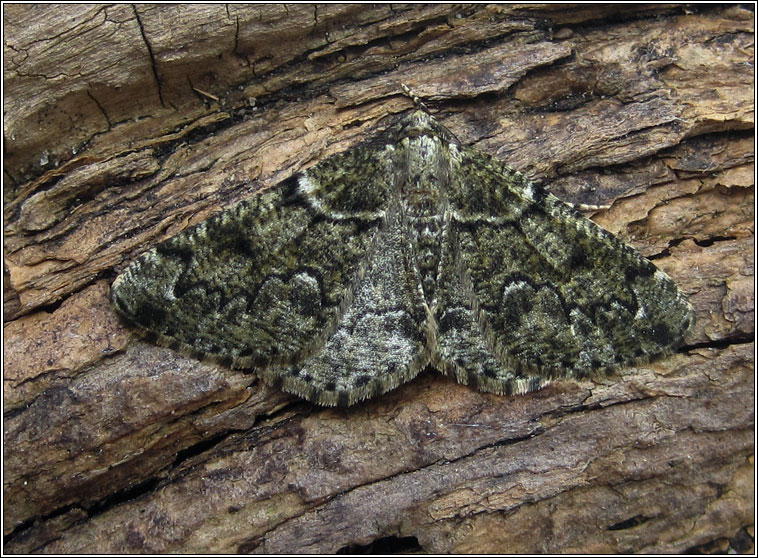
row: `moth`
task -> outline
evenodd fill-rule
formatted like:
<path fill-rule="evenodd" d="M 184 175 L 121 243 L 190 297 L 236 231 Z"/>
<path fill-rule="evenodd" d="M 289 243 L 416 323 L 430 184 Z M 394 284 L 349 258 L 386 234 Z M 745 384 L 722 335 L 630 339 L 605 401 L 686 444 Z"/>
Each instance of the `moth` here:
<path fill-rule="evenodd" d="M 346 405 L 377 396 L 411 380 L 428 365 L 482 391 L 511 395 L 537 390 L 554 378 L 579 378 L 646 361 L 677 348 L 694 321 L 692 308 L 672 280 L 641 255 L 515 170 L 462 142 L 425 110 L 414 110 L 374 137 L 329 158 L 155 246 L 130 265 L 112 284 L 112 305 L 125 320 L 158 343 L 235 368 L 252 369 L 266 381 L 307 400 L 325 406 Z"/>

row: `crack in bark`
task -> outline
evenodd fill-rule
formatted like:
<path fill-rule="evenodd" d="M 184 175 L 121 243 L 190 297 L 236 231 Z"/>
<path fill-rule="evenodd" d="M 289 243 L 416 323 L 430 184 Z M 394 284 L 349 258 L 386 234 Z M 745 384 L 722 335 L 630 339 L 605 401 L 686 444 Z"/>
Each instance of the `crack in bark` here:
<path fill-rule="evenodd" d="M 101 112 L 106 120 L 108 124 L 108 130 L 112 129 L 112 123 L 107 113 L 102 105 L 94 95 L 87 89 L 87 94 L 92 100 Z"/>
<path fill-rule="evenodd" d="M 724 350 L 733 346 L 746 345 L 753 344 L 755 341 L 754 335 L 749 334 L 741 335 L 738 334 L 732 337 L 727 337 L 699 343 L 695 343 L 683 346 L 679 349 L 678 353 L 687 353 L 694 350 L 707 349 Z"/>
<path fill-rule="evenodd" d="M 161 80 L 158 71 L 156 58 L 151 44 L 148 39 L 146 32 L 138 12 L 136 5 L 132 5 L 132 9 L 135 17 L 142 37 L 147 49 L 151 62 L 151 68 L 155 81 L 158 95 L 161 106 L 165 108 L 165 104 L 162 92 Z"/>
<path fill-rule="evenodd" d="M 232 51 L 233 55 L 237 58 L 241 58 L 245 60 L 248 66 L 250 66 L 250 62 L 247 58 L 242 56 L 239 52 L 239 42 L 240 26 L 239 17 L 235 15 L 235 25 L 234 42 Z"/>

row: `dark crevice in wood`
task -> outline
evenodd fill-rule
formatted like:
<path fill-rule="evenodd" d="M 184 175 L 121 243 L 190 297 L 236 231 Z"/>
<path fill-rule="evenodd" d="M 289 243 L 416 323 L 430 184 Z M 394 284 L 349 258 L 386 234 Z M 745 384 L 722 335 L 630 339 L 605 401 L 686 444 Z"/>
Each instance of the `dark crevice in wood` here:
<path fill-rule="evenodd" d="M 739 335 L 729 336 L 719 339 L 700 343 L 696 343 L 683 346 L 676 352 L 686 354 L 694 350 L 703 349 L 715 349 L 722 350 L 737 345 L 748 345 L 755 342 L 754 334 L 746 334 L 744 335 Z"/>
<path fill-rule="evenodd" d="M 718 242 L 735 240 L 738 238 L 735 236 L 726 235 L 728 236 L 715 236 L 700 240 L 695 237 L 694 242 L 697 246 L 704 247 L 709 247 Z"/>
<path fill-rule="evenodd" d="M 651 518 L 641 515 L 637 515 L 630 518 L 614 524 L 606 528 L 609 531 L 613 531 L 629 529 L 637 526 L 651 519 Z"/>
<path fill-rule="evenodd" d="M 214 436 L 178 451 L 174 462 L 169 466 L 172 470 L 182 463 L 192 458 L 200 455 L 211 450 L 229 438 L 230 435 L 241 432 L 237 430 L 226 430 Z"/>
<path fill-rule="evenodd" d="M 133 12 L 150 59 L 151 63 L 151 68 L 154 78 L 160 103 L 162 107 L 166 106 L 163 96 L 162 89 L 162 81 L 158 72 L 157 65 L 157 61 L 151 44 L 148 38 L 143 24 L 138 11 L 136 5 L 132 5 Z"/>
<path fill-rule="evenodd" d="M 353 544 L 344 546 L 335 552 L 339 555 L 368 555 L 379 554 L 383 555 L 392 554 L 400 554 L 419 553 L 425 550 L 420 546 L 417 536 L 398 537 L 393 535 L 379 538 L 364 545 L 358 544 Z"/>
<path fill-rule="evenodd" d="M 87 512 L 90 519 L 107 511 L 112 508 L 129 501 L 134 500 L 145 494 L 153 492 L 162 480 L 157 477 L 150 477 L 134 485 L 118 491 L 110 495 L 90 506 L 86 507 Z"/>

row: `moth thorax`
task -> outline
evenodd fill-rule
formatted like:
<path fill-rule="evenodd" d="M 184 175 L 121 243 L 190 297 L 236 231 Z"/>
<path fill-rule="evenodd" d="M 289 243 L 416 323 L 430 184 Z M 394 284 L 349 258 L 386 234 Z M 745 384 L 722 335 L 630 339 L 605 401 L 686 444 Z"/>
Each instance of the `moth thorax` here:
<path fill-rule="evenodd" d="M 449 162 L 439 138 L 421 135 L 409 141 L 407 175 L 401 190 L 405 214 L 407 218 L 412 239 L 415 260 L 425 298 L 430 303 L 435 300 L 441 256 L 442 218 L 446 204 L 446 188 L 449 181 Z"/>

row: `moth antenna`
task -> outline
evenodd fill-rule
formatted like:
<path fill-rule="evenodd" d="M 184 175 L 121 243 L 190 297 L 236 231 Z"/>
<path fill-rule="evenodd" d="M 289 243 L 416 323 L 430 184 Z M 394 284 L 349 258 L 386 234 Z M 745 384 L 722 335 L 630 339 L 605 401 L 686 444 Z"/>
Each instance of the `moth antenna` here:
<path fill-rule="evenodd" d="M 401 82 L 401 87 L 405 95 L 409 97 L 417 107 L 426 112 L 429 113 L 429 109 L 424 103 L 416 92 L 409 87 L 402 83 Z"/>

